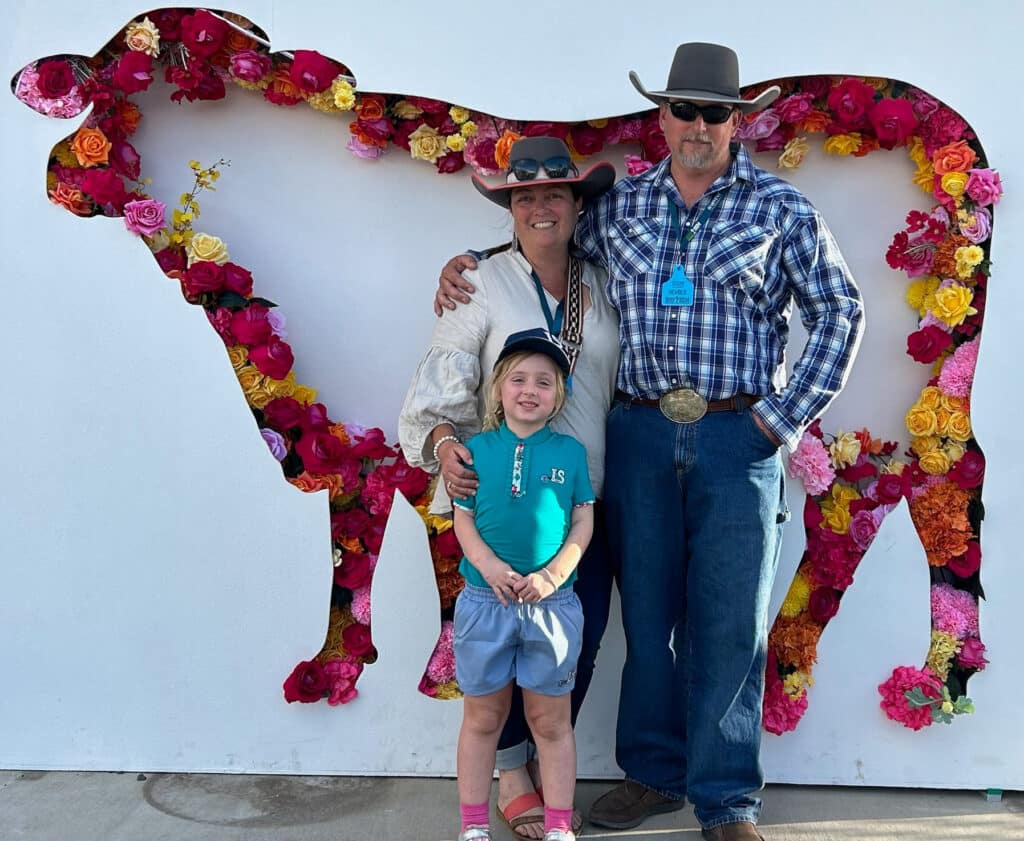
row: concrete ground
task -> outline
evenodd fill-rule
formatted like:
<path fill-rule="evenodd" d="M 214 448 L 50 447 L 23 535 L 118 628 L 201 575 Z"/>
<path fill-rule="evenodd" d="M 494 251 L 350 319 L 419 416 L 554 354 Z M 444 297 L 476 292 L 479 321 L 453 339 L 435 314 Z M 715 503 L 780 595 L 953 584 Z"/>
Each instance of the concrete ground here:
<path fill-rule="evenodd" d="M 373 838 L 382 841 L 452 841 L 457 834 L 457 801 L 454 781 L 433 779 L 233 775 L 0 771 L 0 837 L 6 841 L 313 841 L 359 841 Z M 988 802 L 981 792 L 790 786 L 769 786 L 760 828 L 769 841 L 1024 841 L 1024 792 L 1007 792 L 1000 802 Z M 654 818 L 633 831 L 613 832 L 587 826 L 585 838 L 636 841 L 694 841 L 701 837 L 690 809 Z M 608 786 L 604 783 L 582 782 L 579 787 L 578 805 L 585 810 Z M 503 825 L 495 831 L 495 841 L 513 838 Z"/>

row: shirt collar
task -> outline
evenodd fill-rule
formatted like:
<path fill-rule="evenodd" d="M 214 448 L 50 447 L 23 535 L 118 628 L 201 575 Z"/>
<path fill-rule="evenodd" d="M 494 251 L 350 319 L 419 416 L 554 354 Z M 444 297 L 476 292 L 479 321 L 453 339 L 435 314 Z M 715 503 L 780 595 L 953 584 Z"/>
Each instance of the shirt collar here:
<path fill-rule="evenodd" d="M 757 181 L 756 169 L 745 147 L 734 140 L 730 145 L 732 160 L 726 172 L 712 183 L 704 195 L 708 195 L 731 186 L 737 181 L 747 182 L 753 187 Z M 670 196 L 677 204 L 682 205 L 682 201 L 670 170 L 671 156 L 670 154 L 652 169 L 653 181 L 662 191 Z"/>
<path fill-rule="evenodd" d="M 506 423 L 503 420 L 501 424 L 498 428 L 497 432 L 501 440 L 513 444 L 523 443 L 533 445 L 542 443 L 548 439 L 554 434 L 549 425 L 546 425 L 536 432 L 524 439 L 519 437 L 509 429 Z"/>

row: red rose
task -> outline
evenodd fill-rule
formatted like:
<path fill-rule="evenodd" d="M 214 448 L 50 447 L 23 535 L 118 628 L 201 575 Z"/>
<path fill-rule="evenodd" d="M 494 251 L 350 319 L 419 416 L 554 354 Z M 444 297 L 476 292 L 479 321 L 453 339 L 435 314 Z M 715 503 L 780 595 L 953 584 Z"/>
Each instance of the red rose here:
<path fill-rule="evenodd" d="M 810 594 L 808 606 L 809 613 L 814 621 L 824 625 L 838 612 L 839 602 L 834 589 L 830 587 L 819 587 Z"/>
<path fill-rule="evenodd" d="M 442 174 L 449 174 L 460 171 L 465 165 L 465 161 L 463 153 L 454 151 L 448 153 L 436 161 L 436 167 L 438 172 Z"/>
<path fill-rule="evenodd" d="M 249 297 L 252 293 L 253 285 L 252 274 L 245 268 L 231 262 L 227 262 L 222 267 L 224 271 L 224 288 L 245 297 Z"/>
<path fill-rule="evenodd" d="M 119 174 L 133 180 L 137 180 L 140 175 L 140 156 L 134 147 L 125 140 L 114 140 L 108 156 L 109 165 Z"/>
<path fill-rule="evenodd" d="M 839 477 L 851 483 L 856 483 L 863 479 L 877 475 L 877 469 L 870 461 L 865 453 L 862 453 L 854 464 L 848 466 L 836 473 Z M 851 513 L 855 512 L 851 502 Z"/>
<path fill-rule="evenodd" d="M 181 271 L 185 269 L 186 265 L 185 257 L 181 250 L 169 247 L 157 252 L 154 256 L 158 263 L 161 269 L 165 274 L 171 271 Z"/>
<path fill-rule="evenodd" d="M 306 470 L 312 474 L 329 474 L 338 472 L 346 456 L 346 449 L 343 443 L 336 437 L 330 433 L 313 430 L 306 430 L 295 446 L 295 452 L 299 455 Z"/>
<path fill-rule="evenodd" d="M 898 474 L 882 474 L 876 483 L 874 493 L 879 503 L 884 504 L 896 504 L 904 495 L 904 484 L 902 476 Z"/>
<path fill-rule="evenodd" d="M 654 162 L 660 161 L 669 156 L 670 152 L 666 141 L 664 135 L 659 126 L 655 123 L 652 127 L 646 125 L 641 141 L 642 157 L 646 160 Z"/>
<path fill-rule="evenodd" d="M 875 89 L 861 80 L 854 78 L 847 78 L 829 91 L 827 101 L 828 107 L 835 113 L 836 119 L 835 133 L 844 133 L 864 127 L 867 121 L 867 112 L 874 102 Z"/>
<path fill-rule="evenodd" d="M 74 78 L 72 70 L 67 61 L 61 60 L 48 60 L 40 63 L 37 68 L 38 77 L 37 86 L 40 93 L 48 99 L 58 99 L 69 93 L 74 84 Z"/>
<path fill-rule="evenodd" d="M 218 292 L 223 288 L 224 276 L 222 267 L 214 262 L 206 261 L 197 261 L 185 271 L 181 279 L 183 290 L 188 298 L 196 298 L 207 292 Z"/>
<path fill-rule="evenodd" d="M 816 531 L 820 531 L 820 525 L 823 520 L 823 516 L 819 506 L 814 501 L 810 495 L 806 495 L 803 516 L 804 525 L 808 532 Z"/>
<path fill-rule="evenodd" d="M 266 406 L 263 411 L 266 424 L 281 432 L 300 426 L 305 416 L 305 408 L 292 397 L 285 397 L 272 399 Z"/>
<path fill-rule="evenodd" d="M 304 429 L 326 430 L 331 424 L 325 405 L 320 403 L 313 403 L 308 406 L 306 410 L 302 425 Z"/>
<path fill-rule="evenodd" d="M 543 122 L 529 122 L 524 124 L 521 132 L 524 137 L 546 136 L 559 138 L 565 140 L 569 133 L 569 127 L 566 123 Z"/>
<path fill-rule="evenodd" d="M 378 428 L 370 428 L 361 436 L 354 436 L 354 442 L 350 454 L 354 457 L 376 459 L 382 459 L 395 455 L 393 449 L 387 445 L 383 431 Z"/>
<path fill-rule="evenodd" d="M 424 112 L 433 114 L 442 113 L 446 113 L 449 109 L 449 105 L 442 101 L 425 97 L 411 96 L 406 97 L 407 101 Z"/>
<path fill-rule="evenodd" d="M 371 519 L 368 528 L 361 538 L 368 551 L 375 554 L 379 553 L 383 539 L 383 535 L 387 520 L 387 516 L 378 516 Z"/>
<path fill-rule="evenodd" d="M 828 76 L 813 76 L 801 79 L 799 83 L 800 89 L 806 93 L 810 93 L 813 99 L 819 99 L 825 97 L 832 88 L 832 78 Z"/>
<path fill-rule="evenodd" d="M 573 127 L 570 132 L 570 143 L 577 153 L 583 156 L 590 156 L 600 151 L 603 146 L 603 138 L 600 131 L 584 123 Z"/>
<path fill-rule="evenodd" d="M 334 569 L 334 581 L 338 586 L 353 590 L 368 584 L 370 580 L 371 570 L 370 556 L 364 553 L 352 552 L 343 552 L 341 565 Z"/>
<path fill-rule="evenodd" d="M 388 140 L 394 132 L 394 127 L 390 120 L 386 118 L 381 118 L 374 120 L 357 120 L 351 125 L 357 125 L 361 133 L 356 133 L 357 137 L 364 135 L 369 138 L 371 142 L 376 141 L 382 143 Z"/>
<path fill-rule="evenodd" d="M 437 536 L 435 544 L 438 553 L 443 557 L 450 557 L 462 555 L 461 547 L 455 534 L 454 528 L 450 528 Z"/>
<path fill-rule="evenodd" d="M 974 450 L 967 450 L 961 458 L 955 463 L 946 475 L 961 488 L 965 490 L 975 488 L 981 485 L 984 478 L 985 466 L 985 459 L 982 453 Z"/>
<path fill-rule="evenodd" d="M 967 545 L 967 551 L 960 555 L 952 557 L 947 564 L 947 568 L 960 578 L 967 578 L 975 574 L 980 567 L 981 557 L 980 543 L 977 541 L 969 541 Z"/>
<path fill-rule="evenodd" d="M 248 354 L 248 358 L 260 372 L 273 379 L 283 379 L 291 368 L 294 362 L 294 356 L 290 346 L 275 335 L 271 335 L 266 343 L 251 348 Z"/>
<path fill-rule="evenodd" d="M 928 326 L 909 335 L 907 341 L 907 353 L 916 361 L 926 364 L 933 363 L 953 342 L 951 335 L 935 325 Z"/>
<path fill-rule="evenodd" d="M 232 331 L 241 343 L 252 346 L 265 343 L 273 333 L 272 328 L 267 319 L 269 311 L 265 306 L 257 304 L 251 304 L 246 308 L 235 312 L 232 321 Z"/>
<path fill-rule="evenodd" d="M 342 633 L 343 643 L 346 651 L 353 656 L 361 657 L 369 654 L 374 651 L 369 627 L 358 622 L 346 627 Z"/>
<path fill-rule="evenodd" d="M 286 680 L 283 685 L 285 700 L 289 703 L 297 701 L 304 703 L 312 703 L 320 700 L 327 689 L 328 682 L 326 674 L 320 664 L 316 660 L 300 662 Z"/>
<path fill-rule="evenodd" d="M 131 94 L 146 90 L 153 81 L 152 70 L 152 59 L 147 53 L 129 51 L 124 54 L 117 63 L 113 72 L 112 79 L 113 86 L 127 94 Z"/>
<path fill-rule="evenodd" d="M 218 51 L 223 44 L 229 29 L 228 25 L 207 11 L 199 8 L 194 14 L 181 17 L 181 40 L 193 55 L 208 58 Z"/>
<path fill-rule="evenodd" d="M 331 513 L 331 525 L 332 539 L 337 540 L 348 538 L 359 538 L 368 528 L 370 521 L 370 516 L 363 510 L 356 508 L 345 511 L 339 511 Z"/>
<path fill-rule="evenodd" d="M 883 98 L 873 106 L 867 115 L 882 148 L 891 149 L 898 145 L 903 145 L 917 130 L 919 122 L 914 113 L 912 104 L 904 99 Z"/>
<path fill-rule="evenodd" d="M 417 129 L 421 124 L 418 120 L 406 120 L 398 122 L 395 126 L 395 130 L 392 139 L 393 144 L 408 151 L 410 150 L 409 135 Z"/>
<path fill-rule="evenodd" d="M 111 204 L 119 213 L 129 197 L 125 190 L 121 179 L 113 169 L 107 168 L 90 168 L 82 178 L 81 190 L 91 196 L 96 203 L 102 205 Z"/>
<path fill-rule="evenodd" d="M 179 9 L 163 9 L 150 13 L 150 18 L 159 31 L 161 42 L 165 42 L 179 39 L 181 35 L 181 23 L 184 12 Z"/>
<path fill-rule="evenodd" d="M 294 50 L 294 57 L 289 73 L 291 79 L 299 88 L 308 93 L 319 93 L 331 87 L 333 81 L 339 74 L 340 70 L 337 64 L 318 52 L 309 50 Z"/>

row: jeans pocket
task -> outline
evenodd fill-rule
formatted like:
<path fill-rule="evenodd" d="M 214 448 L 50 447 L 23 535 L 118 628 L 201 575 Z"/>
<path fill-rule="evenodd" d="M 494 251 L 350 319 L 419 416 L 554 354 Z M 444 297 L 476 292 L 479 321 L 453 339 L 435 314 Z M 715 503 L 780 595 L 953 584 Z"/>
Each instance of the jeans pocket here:
<path fill-rule="evenodd" d="M 766 457 L 778 452 L 780 447 L 765 434 L 757 423 L 754 413 L 748 410 L 745 414 L 744 418 L 751 442 L 755 449 Z"/>

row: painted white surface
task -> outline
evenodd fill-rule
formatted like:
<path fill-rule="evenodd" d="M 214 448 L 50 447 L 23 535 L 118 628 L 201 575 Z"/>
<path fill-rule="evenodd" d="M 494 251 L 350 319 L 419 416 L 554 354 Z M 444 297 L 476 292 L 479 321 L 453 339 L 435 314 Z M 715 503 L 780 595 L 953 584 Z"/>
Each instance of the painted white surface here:
<path fill-rule="evenodd" d="M 459 705 L 425 700 L 414 690 L 437 632 L 425 539 L 414 512 L 396 503 L 376 577 L 374 635 L 382 656 L 360 681 L 361 697 L 346 707 L 284 705 L 279 686 L 294 662 L 316 653 L 325 629 L 330 569 L 326 500 L 291 489 L 261 442 L 216 335 L 117 220 L 76 220 L 42 197 L 46 152 L 80 122 L 44 119 L 6 95 L 0 97 L 6 188 L 1 218 L 6 267 L 0 282 L 8 316 L 0 338 L 7 397 L 0 410 L 7 441 L 0 451 L 0 675 L 0 767 L 441 774 L 452 772 Z M 1022 467 L 1013 424 L 1022 406 L 1016 391 L 1014 284 L 1024 264 L 1008 233 L 1023 224 L 1014 186 L 1024 179 L 1014 145 L 1021 119 L 1002 99 L 1023 15 L 1008 3 L 979 3 L 971 14 L 985 29 L 984 48 L 956 47 L 962 63 L 940 53 L 963 6 L 942 1 L 929 10 L 875 2 L 783 12 L 745 1 L 726 17 L 709 6 L 645 3 L 642 13 L 602 0 L 563 27 L 533 26 L 528 41 L 489 22 L 404 2 L 358 10 L 323 2 L 239 2 L 232 5 L 270 31 L 276 47 L 316 48 L 349 64 L 363 88 L 435 95 L 504 116 L 570 119 L 624 113 L 644 106 L 624 76 L 633 67 L 650 87 L 663 81 L 676 42 L 704 39 L 728 43 L 740 52 L 744 81 L 809 72 L 852 72 L 906 79 L 943 98 L 972 121 L 1010 193 L 997 212 L 992 284 L 972 416 L 987 456 L 983 634 L 993 665 L 969 684 L 977 715 L 914 735 L 882 717 L 875 687 L 897 663 L 921 664 L 928 642 L 927 569 L 904 508 L 890 517 L 821 643 L 809 711 L 795 734 L 764 739 L 768 778 L 788 782 L 1024 788 L 1024 744 L 1015 723 L 1022 686 L 1017 649 L 1024 584 L 1016 574 L 1014 476 Z M 171 201 L 188 185 L 187 159 L 231 158 L 217 194 L 203 201 L 202 229 L 226 238 L 234 259 L 253 270 L 258 292 L 277 301 L 287 316 L 299 379 L 318 388 L 335 418 L 394 430 L 399 401 L 431 330 L 430 302 L 438 266 L 464 246 L 494 243 L 507 234 L 502 213 L 476 197 L 465 174 L 443 177 L 395 149 L 374 165 L 346 153 L 346 120 L 271 106 L 233 87 L 226 102 L 173 106 L 157 85 L 143 100 L 146 117 L 136 140 L 156 195 Z M 922 204 L 902 152 L 859 160 L 812 157 L 792 179 L 818 204 L 835 231 L 868 299 L 869 328 L 850 386 L 824 419 L 826 429 L 870 427 L 875 434 L 907 440 L 900 421 L 922 374 L 901 350 L 913 316 L 901 301 L 906 282 L 886 268 L 881 255 L 908 208 Z M 112 1 L 83 21 L 67 0 L 14 5 L 0 40 L 6 77 L 31 59 L 57 52 L 92 53 L 141 7 Z M 615 775 L 611 744 L 622 638 L 610 634 L 578 733 L 582 775 Z M 780 601 L 803 547 L 798 524 L 789 530 L 774 606 Z M 526 2 L 525 19 L 552 20 L 547 3 Z"/>

